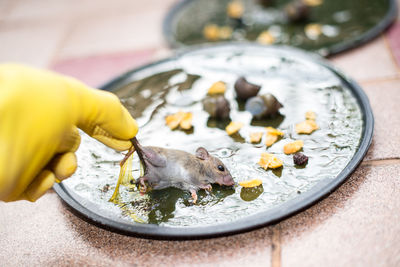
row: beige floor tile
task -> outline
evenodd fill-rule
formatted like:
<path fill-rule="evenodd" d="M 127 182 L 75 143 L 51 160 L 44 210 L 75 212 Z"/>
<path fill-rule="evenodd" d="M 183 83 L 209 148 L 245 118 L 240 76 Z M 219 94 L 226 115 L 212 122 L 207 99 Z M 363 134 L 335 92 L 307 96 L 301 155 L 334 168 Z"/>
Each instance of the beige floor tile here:
<path fill-rule="evenodd" d="M 158 47 L 163 46 L 164 42 L 161 30 L 162 20 L 164 14 L 164 10 L 154 10 L 149 12 L 139 14 L 135 13 L 99 19 L 90 19 L 75 25 L 71 33 L 66 40 L 60 51 L 59 58 L 68 58 L 75 57 L 120 51 L 131 51 Z"/>
<path fill-rule="evenodd" d="M 74 1 L 65 0 L 55 1 L 49 0 L 37 1 L 19 0 L 10 4 L 10 0 L 0 1 L 0 14 L 7 9 L 6 15 L 2 17 L 4 21 L 0 25 L 0 40 L 4 48 L 10 47 L 14 49 L 4 49 L 0 54 L 0 60 L 17 60 L 40 66 L 46 65 L 50 57 L 46 54 L 54 53 L 53 48 L 62 41 L 57 59 L 73 58 L 98 54 L 132 51 L 151 48 L 165 47 L 164 39 L 161 31 L 163 18 L 175 0 L 150 0 L 145 2 L 125 0 L 109 1 L 102 0 L 94 2 L 90 0 Z M 62 29 L 57 28 L 62 25 Z"/>
<path fill-rule="evenodd" d="M 70 212 L 54 192 L 49 192 L 36 203 L 31 203 L 22 201 L 11 203 L 0 203 L 0 248 L 0 262 L 9 266 L 26 266 L 35 263 L 35 265 L 76 266 L 80 264 L 95 266 L 125 266 L 129 265 L 140 266 L 186 266 L 190 265 L 207 266 L 269 266 L 271 245 L 270 239 L 271 235 L 269 228 L 264 228 L 246 233 L 227 237 L 193 241 L 157 241 L 119 235 L 99 228 L 83 221 Z"/>
<path fill-rule="evenodd" d="M 282 266 L 396 266 L 400 266 L 400 223 L 400 180 L 398 174 L 400 170 L 400 164 L 376 167 L 366 166 L 359 168 L 355 174 L 343 185 L 339 189 L 326 199 L 304 212 L 281 223 L 282 231 Z"/>
<path fill-rule="evenodd" d="M 83 9 L 80 13 L 82 18 L 89 16 L 92 17 L 96 17 L 97 14 L 101 14 L 104 16 L 115 15 L 134 14 L 138 14 L 155 11 L 162 11 L 165 13 L 171 8 L 174 3 L 178 2 L 178 0 L 149 0 L 143 1 L 121 0 L 113 0 L 115 1 L 104 0 L 96 1 L 96 4 L 94 6 L 92 0 L 83 0 L 81 8 Z"/>
<path fill-rule="evenodd" d="M 271 228 L 264 228 L 243 234 L 227 237 L 196 241 L 156 241 L 124 236 L 100 229 L 83 221 L 70 212 L 54 192 L 50 192 L 36 203 L 21 202 L 0 204 L 0 265 L 15 266 L 39 265 L 64 266 L 72 265 L 117 266 L 135 265 L 142 266 L 238 266 L 269 266 L 271 261 Z M 282 231 L 282 266 L 400 266 L 400 261 L 400 214 L 400 182 L 399 178 L 400 164 L 372 166 L 367 162 L 343 185 L 326 199 L 302 213 L 279 224 Z M 18 61 L 41 67 L 47 66 L 58 50 L 60 59 L 123 51 L 165 47 L 161 31 L 162 21 L 169 7 L 175 0 L 150 0 L 146 1 L 124 0 L 56 0 L 0 0 L 0 61 Z M 400 122 L 400 83 L 399 74 L 388 51 L 383 38 L 379 38 L 362 47 L 331 58 L 332 62 L 346 73 L 361 83 L 369 96 L 375 117 L 375 131 L 373 144 L 367 156 L 367 160 L 399 158 Z M 165 48 L 155 58 L 169 51 Z M 388 79 L 392 80 L 376 82 L 371 81 Z M 71 27 L 70 35 L 65 36 Z"/>
<path fill-rule="evenodd" d="M 371 42 L 356 49 L 351 50 L 338 55 L 331 58 L 332 63 L 340 69 L 347 75 L 359 82 L 368 81 L 385 78 L 391 78 L 399 75 L 394 62 L 391 56 L 383 37 L 379 37 Z"/>
<path fill-rule="evenodd" d="M 396 158 L 400 158 L 400 151 L 399 147 L 400 135 L 400 78 L 394 80 L 371 83 L 366 83 L 362 85 L 368 96 L 372 107 L 375 120 L 373 142 L 369 151 L 366 157 L 367 160 L 376 159 Z"/>
<path fill-rule="evenodd" d="M 54 55 L 60 42 L 61 42 L 66 30 L 66 25 L 58 23 L 49 24 L 34 23 L 36 24 L 26 25 L 23 27 L 4 27 L 0 27 L 0 42 L 1 46 L 0 55 L 0 62 L 11 61 L 19 62 L 33 65 L 39 67 L 46 67 L 49 63 Z"/>
<path fill-rule="evenodd" d="M 77 7 L 78 1 L 74 1 L 60 0 L 56 1 L 46 0 L 17 0 L 17 4 L 13 5 L 13 7 L 5 16 L 6 20 L 10 22 L 19 21 L 25 21 L 50 20 L 59 19 L 70 16 Z"/>
<path fill-rule="evenodd" d="M 5 15 L 6 15 L 6 12 L 10 9 L 13 2 L 12 0 L 4 0 L 0 1 L 0 16 L 1 14 L 0 20 L 3 20 Z"/>
<path fill-rule="evenodd" d="M 157 10 L 167 10 L 175 0 L 151 0 L 143 1 L 121 0 L 115 0 L 111 1 L 107 0 L 56 0 L 38 0 L 34 1 L 30 0 L 19 0 L 18 4 L 14 6 L 6 16 L 6 19 L 11 22 L 20 21 L 38 21 L 50 21 L 64 19 L 76 20 L 88 18 L 88 17 L 95 18 L 101 18 L 118 15 L 124 13 L 139 14 L 146 11 Z"/>

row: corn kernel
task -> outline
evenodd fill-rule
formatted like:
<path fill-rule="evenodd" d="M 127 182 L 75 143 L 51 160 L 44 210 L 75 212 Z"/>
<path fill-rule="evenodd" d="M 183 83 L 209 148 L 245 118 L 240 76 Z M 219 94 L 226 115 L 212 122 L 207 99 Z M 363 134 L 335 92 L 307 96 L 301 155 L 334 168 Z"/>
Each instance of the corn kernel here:
<path fill-rule="evenodd" d="M 227 15 L 232 18 L 237 19 L 241 18 L 244 12 L 244 7 L 242 2 L 240 1 L 234 0 L 236 1 L 231 1 L 227 6 Z"/>
<path fill-rule="evenodd" d="M 254 132 L 250 133 L 250 142 L 253 143 L 259 143 L 261 140 L 263 133 L 261 132 Z"/>
<path fill-rule="evenodd" d="M 307 120 L 314 120 L 315 122 L 316 118 L 316 114 L 312 111 L 307 111 L 305 114 L 306 121 Z"/>
<path fill-rule="evenodd" d="M 296 140 L 296 141 L 286 144 L 283 149 L 285 154 L 292 154 L 297 152 L 302 149 L 303 145 L 303 141 L 301 140 Z"/>
<path fill-rule="evenodd" d="M 257 38 L 257 42 L 264 45 L 269 45 L 274 43 L 275 41 L 275 37 L 268 31 L 262 31 Z"/>
<path fill-rule="evenodd" d="M 182 119 L 180 123 L 180 127 L 185 130 L 188 130 L 192 128 L 192 121 L 193 117 L 192 113 L 188 112 L 187 114 L 186 112 Z"/>
<path fill-rule="evenodd" d="M 190 129 L 192 126 L 192 120 L 193 116 L 192 113 L 188 112 L 179 111 L 179 112 L 166 116 L 165 120 L 167 125 L 172 130 L 176 129 L 179 125 L 182 129 L 186 130 Z"/>
<path fill-rule="evenodd" d="M 203 36 L 208 40 L 213 41 L 217 41 L 219 38 L 219 27 L 215 24 L 207 24 L 203 29 Z"/>
<path fill-rule="evenodd" d="M 281 167 L 283 164 L 282 160 L 281 160 L 274 155 L 269 153 L 262 153 L 259 161 L 258 164 L 266 170 L 269 168 L 273 168 L 272 169 Z"/>
<path fill-rule="evenodd" d="M 309 134 L 318 129 L 319 129 L 319 127 L 314 120 L 306 120 L 300 123 L 296 124 L 295 129 L 298 134 Z"/>
<path fill-rule="evenodd" d="M 250 180 L 239 182 L 239 185 L 243 187 L 249 188 L 250 187 L 254 187 L 258 186 L 262 184 L 262 180 L 258 179 L 254 179 Z"/>
<path fill-rule="evenodd" d="M 243 127 L 243 123 L 239 122 L 232 122 L 234 121 L 230 122 L 228 126 L 227 125 L 225 129 L 229 136 L 230 135 L 231 135 L 237 132 Z"/>
<path fill-rule="evenodd" d="M 226 89 L 226 84 L 224 82 L 220 81 L 218 81 L 211 85 L 211 86 L 208 90 L 208 95 L 223 94 L 225 93 Z"/>
<path fill-rule="evenodd" d="M 322 4 L 323 2 L 323 0 L 303 0 L 303 3 L 309 6 L 318 6 Z"/>

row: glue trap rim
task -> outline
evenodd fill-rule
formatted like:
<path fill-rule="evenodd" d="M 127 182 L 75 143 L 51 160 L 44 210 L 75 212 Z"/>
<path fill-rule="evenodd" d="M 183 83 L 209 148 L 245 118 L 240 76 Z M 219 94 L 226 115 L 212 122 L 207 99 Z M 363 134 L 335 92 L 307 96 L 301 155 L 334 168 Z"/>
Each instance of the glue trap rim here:
<path fill-rule="evenodd" d="M 366 154 L 372 141 L 374 122 L 372 110 L 368 98 L 360 86 L 319 56 L 315 54 L 297 49 L 283 46 L 273 46 L 267 47 L 249 43 L 236 44 L 231 43 L 212 45 L 202 45 L 186 49 L 169 58 L 139 67 L 127 72 L 105 84 L 101 89 L 112 91 L 116 89 L 134 74 L 142 70 L 167 62 L 172 62 L 189 53 L 196 53 L 231 49 L 242 52 L 246 49 L 253 49 L 283 51 L 289 55 L 306 58 L 312 62 L 322 65 L 337 75 L 350 90 L 357 101 L 362 114 L 363 126 L 359 147 L 350 161 L 334 179 L 326 179 L 319 182 L 309 190 L 296 197 L 273 208 L 232 222 L 200 227 L 180 227 L 160 226 L 152 224 L 128 223 L 116 219 L 112 219 L 102 216 L 91 203 L 86 201 L 70 190 L 61 183 L 53 186 L 56 192 L 72 210 L 79 217 L 102 228 L 126 235 L 155 239 L 180 240 L 209 238 L 237 234 L 255 229 L 278 222 L 304 210 L 330 194 L 344 182 L 356 169 Z"/>
<path fill-rule="evenodd" d="M 363 45 L 371 41 L 379 36 L 383 32 L 386 30 L 395 22 L 398 15 L 398 5 L 396 0 L 389 0 L 389 7 L 385 15 L 381 21 L 364 33 L 360 35 L 348 42 L 344 42 L 333 45 L 329 48 L 325 47 L 320 47 L 320 50 L 324 48 L 324 53 L 319 55 L 327 57 L 347 51 Z M 174 36 L 174 20 L 179 13 L 188 5 L 196 0 L 182 0 L 171 7 L 163 21 L 162 30 L 164 37 L 168 44 L 172 48 L 181 48 L 189 46 L 195 47 L 200 44 L 194 45 L 187 45 L 178 41 Z M 214 44 L 209 42 L 205 42 L 203 43 Z M 232 43 L 236 43 L 233 40 Z M 222 41 L 217 43 L 223 43 Z"/>

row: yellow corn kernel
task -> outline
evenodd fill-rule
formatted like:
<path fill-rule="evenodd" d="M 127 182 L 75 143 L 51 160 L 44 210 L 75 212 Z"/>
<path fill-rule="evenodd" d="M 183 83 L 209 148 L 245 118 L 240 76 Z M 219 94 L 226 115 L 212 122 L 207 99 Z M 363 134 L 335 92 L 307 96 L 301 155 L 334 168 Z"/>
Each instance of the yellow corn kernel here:
<path fill-rule="evenodd" d="M 279 136 L 283 136 L 284 134 L 283 132 L 279 130 L 272 127 L 266 127 L 266 130 L 268 134 Z"/>
<path fill-rule="evenodd" d="M 185 113 L 181 121 L 180 122 L 180 127 L 185 130 L 188 130 L 192 128 L 192 121 L 193 117 L 192 113 L 188 112 L 189 113 Z"/>
<path fill-rule="evenodd" d="M 179 125 L 182 119 L 185 115 L 186 114 L 182 111 L 180 111 L 174 114 L 168 115 L 165 119 L 166 123 L 169 127 L 171 130 L 176 129 Z"/>
<path fill-rule="evenodd" d="M 265 145 L 268 147 L 275 143 L 278 139 L 278 135 L 274 135 L 267 132 L 266 135 L 265 141 Z"/>
<path fill-rule="evenodd" d="M 250 142 L 253 143 L 259 143 L 261 140 L 263 133 L 261 132 L 254 132 L 250 133 Z"/>
<path fill-rule="evenodd" d="M 179 111 L 179 112 L 166 116 L 165 120 L 170 129 L 173 130 L 177 128 L 179 125 L 182 129 L 186 130 L 190 129 L 192 126 L 192 120 L 193 116 L 192 113 L 188 112 Z"/>
<path fill-rule="evenodd" d="M 283 149 L 285 154 L 292 154 L 297 152 L 302 149 L 303 145 L 303 141 L 301 140 L 296 140 L 296 141 L 286 144 Z"/>
<path fill-rule="evenodd" d="M 250 187 L 254 187 L 258 186 L 262 184 L 262 180 L 258 179 L 254 179 L 250 180 L 239 182 L 239 185 L 243 187 L 249 188 Z"/>
<path fill-rule="evenodd" d="M 234 121 L 230 122 L 228 126 L 227 125 L 225 129 L 229 136 L 230 135 L 231 135 L 237 132 L 243 127 L 243 123 L 239 122 L 232 122 Z"/>
<path fill-rule="evenodd" d="M 322 4 L 323 2 L 323 0 L 303 0 L 303 3 L 309 6 L 318 6 Z"/>
<path fill-rule="evenodd" d="M 281 160 L 274 155 L 269 153 L 262 153 L 259 161 L 258 164 L 266 170 L 269 168 L 273 168 L 272 169 L 281 167 L 283 164 L 282 160 Z"/>
<path fill-rule="evenodd" d="M 307 111 L 305 114 L 306 121 L 307 120 L 311 120 L 315 121 L 316 119 L 316 114 L 312 111 Z"/>
<path fill-rule="evenodd" d="M 268 147 L 277 142 L 279 137 L 284 135 L 285 134 L 281 131 L 272 127 L 266 127 L 266 132 L 265 145 Z"/>
<path fill-rule="evenodd" d="M 219 38 L 219 27 L 215 24 L 207 24 L 203 29 L 203 36 L 208 40 L 213 41 L 217 41 Z"/>
<path fill-rule="evenodd" d="M 208 95 L 223 94 L 225 93 L 226 89 L 226 84 L 224 82 L 220 81 L 218 81 L 211 85 L 211 86 L 208 90 Z"/>
<path fill-rule="evenodd" d="M 262 31 L 257 38 L 257 42 L 264 45 L 269 45 L 274 43 L 276 39 L 275 38 L 269 31 Z"/>
<path fill-rule="evenodd" d="M 235 1 L 231 1 L 227 6 L 227 15 L 232 18 L 237 19 L 241 18 L 244 12 L 244 7 L 242 2 L 241 1 L 233 0 Z"/>
<path fill-rule="evenodd" d="M 295 129 L 298 134 L 309 134 L 318 129 L 319 129 L 319 127 L 314 120 L 306 120 L 300 123 L 296 124 Z"/>
<path fill-rule="evenodd" d="M 218 37 L 223 40 L 230 39 L 232 35 L 233 29 L 229 26 L 223 26 L 219 28 Z"/>
<path fill-rule="evenodd" d="M 316 40 L 322 33 L 322 26 L 319 24 L 315 23 L 311 23 L 306 25 L 304 30 L 307 37 L 312 40 Z"/>

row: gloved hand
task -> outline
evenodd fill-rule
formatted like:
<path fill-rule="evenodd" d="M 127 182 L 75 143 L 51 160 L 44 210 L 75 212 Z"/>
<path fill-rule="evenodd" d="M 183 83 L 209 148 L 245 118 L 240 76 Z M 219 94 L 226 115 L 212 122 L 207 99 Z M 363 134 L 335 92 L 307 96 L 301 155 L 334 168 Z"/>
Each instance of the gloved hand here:
<path fill-rule="evenodd" d="M 22 199 L 34 201 L 44 194 L 56 181 L 60 181 L 70 176 L 75 172 L 77 165 L 76 157 L 74 153 L 78 148 L 80 141 L 79 128 L 106 145 L 120 151 L 129 149 L 131 145 L 130 139 L 134 137 L 138 130 L 136 122 L 122 105 L 117 97 L 113 93 L 90 88 L 72 78 L 63 76 L 47 71 L 39 70 L 16 64 L 0 64 L 0 200 L 11 201 Z"/>

